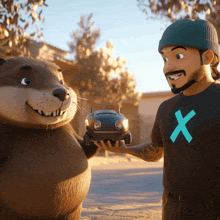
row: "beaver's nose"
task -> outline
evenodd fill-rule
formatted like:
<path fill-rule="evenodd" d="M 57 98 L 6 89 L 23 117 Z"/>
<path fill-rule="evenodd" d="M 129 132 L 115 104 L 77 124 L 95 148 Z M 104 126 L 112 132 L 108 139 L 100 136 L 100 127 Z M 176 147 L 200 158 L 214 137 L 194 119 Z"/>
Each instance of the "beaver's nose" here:
<path fill-rule="evenodd" d="M 67 90 L 63 88 L 58 88 L 59 89 L 56 89 L 53 91 L 53 95 L 56 97 L 58 97 L 60 101 L 65 101 L 68 97 L 69 95 L 68 90 Z"/>

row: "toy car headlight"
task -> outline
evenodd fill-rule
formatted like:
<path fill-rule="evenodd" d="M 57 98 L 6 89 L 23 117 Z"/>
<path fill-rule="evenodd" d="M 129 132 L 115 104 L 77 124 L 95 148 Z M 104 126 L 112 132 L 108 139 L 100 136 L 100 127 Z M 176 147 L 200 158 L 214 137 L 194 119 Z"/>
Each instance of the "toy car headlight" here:
<path fill-rule="evenodd" d="M 88 126 L 89 126 L 89 122 L 87 118 L 85 121 L 85 125 Z"/>
<path fill-rule="evenodd" d="M 129 119 L 125 119 L 124 121 L 123 119 L 123 125 L 125 129 L 126 130 L 127 130 L 129 125 L 128 120 Z"/>
<path fill-rule="evenodd" d="M 121 130 L 122 129 L 122 125 L 120 121 L 118 119 L 115 123 L 115 126 L 117 130 Z"/>
<path fill-rule="evenodd" d="M 94 128 L 97 130 L 99 130 L 101 127 L 101 123 L 98 119 L 94 124 Z"/>

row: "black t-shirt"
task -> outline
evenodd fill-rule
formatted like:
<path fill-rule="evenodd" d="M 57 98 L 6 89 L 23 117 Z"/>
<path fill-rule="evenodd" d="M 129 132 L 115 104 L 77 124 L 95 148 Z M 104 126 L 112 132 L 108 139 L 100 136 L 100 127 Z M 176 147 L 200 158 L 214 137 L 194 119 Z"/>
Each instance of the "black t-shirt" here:
<path fill-rule="evenodd" d="M 220 192 L 220 84 L 214 83 L 199 94 L 191 96 L 185 96 L 181 93 L 174 97 L 162 103 L 158 110 L 151 136 L 153 146 L 164 147 L 164 167 L 163 184 L 166 189 L 179 194 L 188 193 L 191 195 L 200 193 L 209 195 L 216 193 L 216 190 Z"/>

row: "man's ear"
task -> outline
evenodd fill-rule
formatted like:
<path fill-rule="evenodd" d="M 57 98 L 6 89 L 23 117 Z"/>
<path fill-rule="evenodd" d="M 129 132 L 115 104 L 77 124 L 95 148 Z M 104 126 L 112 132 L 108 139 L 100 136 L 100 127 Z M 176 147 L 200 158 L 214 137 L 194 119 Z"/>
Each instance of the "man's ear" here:
<path fill-rule="evenodd" d="M 210 64 L 211 64 L 211 63 L 214 58 L 214 54 L 212 50 L 208 50 L 202 53 L 203 64 L 207 65 Z"/>

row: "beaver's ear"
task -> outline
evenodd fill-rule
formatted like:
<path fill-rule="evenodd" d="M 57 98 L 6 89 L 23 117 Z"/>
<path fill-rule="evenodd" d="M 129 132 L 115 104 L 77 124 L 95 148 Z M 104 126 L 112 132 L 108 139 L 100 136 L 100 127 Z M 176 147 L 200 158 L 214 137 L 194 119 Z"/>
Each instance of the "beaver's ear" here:
<path fill-rule="evenodd" d="M 0 65 L 4 64 L 6 62 L 5 59 L 1 58 L 0 59 Z"/>

